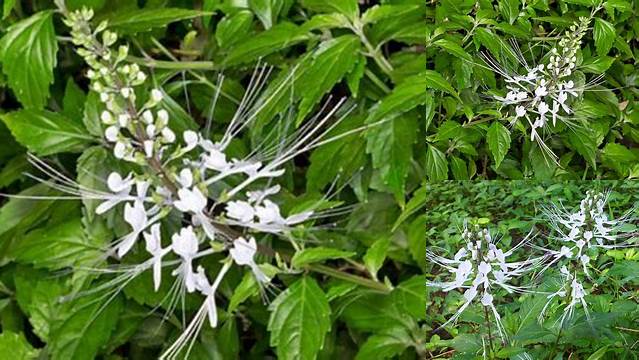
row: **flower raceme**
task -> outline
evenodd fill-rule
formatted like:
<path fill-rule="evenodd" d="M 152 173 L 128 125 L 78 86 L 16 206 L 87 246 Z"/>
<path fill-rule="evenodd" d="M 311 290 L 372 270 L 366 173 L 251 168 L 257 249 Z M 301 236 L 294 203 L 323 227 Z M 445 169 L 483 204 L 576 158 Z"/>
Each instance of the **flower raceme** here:
<path fill-rule="evenodd" d="M 150 259 L 127 269 L 120 290 L 134 277 L 147 270 L 153 271 L 153 289 L 158 290 L 161 286 L 164 267 L 173 267 L 172 273 L 183 292 L 202 294 L 205 298 L 200 309 L 179 338 L 161 357 L 166 359 L 179 357 L 185 347 L 192 344 L 206 317 L 213 328 L 217 325 L 216 290 L 232 265 L 245 266 L 251 270 L 261 289 L 268 286 L 271 278 L 255 260 L 259 247 L 253 234 L 286 235 L 297 225 L 309 220 L 322 218 L 329 213 L 313 211 L 312 204 L 307 210 L 283 215 L 275 198 L 282 188 L 272 183 L 284 174 L 284 165 L 300 154 L 327 143 L 366 129 L 369 125 L 329 137 L 333 130 L 349 113 L 341 101 L 325 114 L 315 116 L 297 129 L 281 131 L 284 135 L 272 143 L 263 142 L 245 158 L 233 159 L 228 150 L 231 141 L 252 123 L 258 113 L 284 89 L 283 85 L 267 98 L 256 96 L 271 72 L 264 66 L 253 74 L 245 94 L 221 139 L 215 143 L 203 134 L 189 129 L 177 135 L 171 128 L 171 114 L 161 106 L 166 95 L 159 87 L 146 90 L 148 76 L 138 65 L 127 63 L 128 45 L 117 45 L 119 37 L 108 29 L 108 22 L 102 22 L 94 29 L 91 25 L 93 10 L 67 11 L 62 0 L 56 0 L 64 17 L 64 23 L 71 28 L 71 40 L 88 66 L 87 76 L 91 81 L 90 88 L 97 93 L 103 106 L 100 118 L 104 131 L 104 139 L 115 158 L 129 163 L 130 173 L 111 172 L 106 181 L 107 191 L 91 189 L 78 184 L 39 159 L 30 157 L 35 167 L 51 176 L 53 180 L 36 179 L 73 196 L 67 198 L 100 200 L 95 212 L 99 216 L 123 207 L 124 220 L 131 231 L 111 244 L 105 255 L 121 259 L 134 250 L 142 238 Z M 212 279 L 199 260 L 214 253 L 225 255 L 222 267 Z M 170 215 L 182 218 L 182 227 L 168 237 L 163 234 L 171 230 L 162 222 Z"/>
<path fill-rule="evenodd" d="M 439 288 L 445 292 L 457 290 L 463 293 L 463 303 L 457 310 L 440 328 L 457 321 L 463 312 L 474 303 L 479 304 L 493 314 L 499 333 L 503 340 L 508 339 L 495 304 L 499 299 L 498 288 L 510 293 L 527 293 L 545 297 L 547 301 L 538 314 L 538 321 L 542 324 L 549 309 L 561 309 L 561 314 L 557 320 L 562 326 L 574 318 L 576 309 L 582 308 L 587 320 L 592 321 L 586 299 L 595 282 L 590 276 L 598 257 L 611 250 L 636 246 L 637 227 L 632 226 L 631 210 L 616 219 L 605 212 L 610 193 L 588 191 L 576 210 L 571 211 L 558 204 L 544 208 L 544 218 L 552 232 L 545 237 L 543 246 L 533 243 L 531 233 L 507 251 L 500 249 L 488 230 L 477 227 L 471 230 L 464 228 L 462 238 L 464 246 L 458 249 L 452 258 L 444 257 L 427 248 L 426 253 L 427 260 L 441 267 L 450 275 L 450 281 L 428 282 L 427 286 Z M 540 277 L 549 272 L 555 272 L 561 280 L 557 283 L 552 281 L 550 289 L 530 290 Z M 541 255 L 518 261 L 509 261 L 516 251 L 524 247 Z M 524 275 L 528 275 L 529 282 L 519 286 L 512 284 Z"/>
<path fill-rule="evenodd" d="M 523 293 L 531 291 L 525 286 L 520 286 L 513 284 L 514 280 L 540 267 L 543 260 L 542 256 L 519 261 L 507 261 L 517 249 L 527 245 L 531 238 L 531 233 L 510 250 L 504 251 L 497 246 L 498 244 L 487 229 L 478 227 L 471 229 L 465 227 L 462 233 L 462 237 L 465 246 L 461 247 L 451 259 L 438 255 L 427 249 L 427 259 L 447 270 L 453 278 L 450 282 L 428 282 L 427 286 L 440 288 L 445 292 L 456 290 L 463 291 L 463 303 L 452 317 L 439 327 L 441 328 L 455 322 L 472 303 L 479 303 L 493 314 L 500 335 L 504 341 L 508 338 L 501 322 L 501 318 L 495 306 L 496 291 L 501 288 L 510 293 Z"/>
<path fill-rule="evenodd" d="M 550 148 L 546 145 L 542 132 L 550 132 L 550 123 L 554 129 L 559 121 L 568 126 L 575 125 L 571 118 L 574 112 L 571 105 L 580 95 L 583 91 L 598 84 L 600 76 L 587 84 L 581 86 L 583 75 L 577 71 L 577 57 L 581 47 L 581 43 L 588 30 L 589 25 L 597 8 L 592 13 L 590 17 L 580 17 L 559 40 L 557 45 L 551 48 L 538 65 L 531 66 L 518 49 L 506 49 L 507 53 L 517 60 L 524 68 L 524 72 L 513 71 L 502 65 L 488 55 L 484 55 L 484 59 L 489 68 L 504 79 L 508 91 L 505 96 L 494 96 L 494 99 L 507 109 L 512 121 L 512 125 L 519 121 L 524 121 L 529 131 L 530 140 L 536 142 L 545 153 L 555 159 L 556 157 Z"/>
<path fill-rule="evenodd" d="M 580 203 L 579 208 L 571 212 L 558 205 L 546 208 L 545 213 L 547 218 L 554 233 L 549 239 L 558 249 L 541 248 L 552 257 L 545 268 L 552 266 L 559 269 L 561 281 L 558 289 L 547 296 L 548 301 L 540 315 L 540 320 L 554 299 L 563 299 L 564 311 L 560 319 L 561 324 L 571 319 L 576 308 L 581 306 L 590 321 L 590 316 L 586 299 L 592 280 L 589 269 L 600 254 L 604 254 L 609 250 L 628 247 L 637 245 L 631 240 L 636 233 L 630 225 L 630 211 L 618 218 L 609 218 L 605 208 L 610 194 L 592 191 L 588 191 L 585 197 Z"/>

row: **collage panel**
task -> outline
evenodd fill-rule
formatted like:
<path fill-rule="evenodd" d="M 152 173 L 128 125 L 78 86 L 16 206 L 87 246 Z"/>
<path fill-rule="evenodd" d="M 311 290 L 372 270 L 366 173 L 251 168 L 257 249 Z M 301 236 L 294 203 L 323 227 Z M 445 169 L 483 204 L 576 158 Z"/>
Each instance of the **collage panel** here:
<path fill-rule="evenodd" d="M 638 136 L 637 85 L 634 79 L 637 73 L 636 50 L 639 34 L 635 25 L 636 3 L 632 1 L 574 0 L 559 1 L 539 0 L 530 1 L 508 0 L 444 0 L 430 2 L 427 8 L 434 20 L 427 23 L 426 70 L 427 147 L 426 174 L 429 180 L 540 179 L 617 179 L 636 178 L 639 167 Z"/>
<path fill-rule="evenodd" d="M 639 309 L 637 267 L 639 263 L 639 183 L 628 181 L 573 181 L 551 182 L 523 181 L 485 181 L 481 182 L 449 182 L 431 186 L 424 206 L 431 210 L 420 216 L 427 229 L 426 261 L 427 287 L 427 346 L 430 358 L 479 359 L 632 359 L 637 356 Z"/>

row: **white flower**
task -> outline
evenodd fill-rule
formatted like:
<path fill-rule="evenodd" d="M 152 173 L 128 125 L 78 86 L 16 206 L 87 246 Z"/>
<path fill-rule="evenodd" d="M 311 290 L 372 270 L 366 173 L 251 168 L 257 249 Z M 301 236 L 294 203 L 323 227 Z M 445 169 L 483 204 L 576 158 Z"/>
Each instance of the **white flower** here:
<path fill-rule="evenodd" d="M 226 155 L 221 151 L 217 149 L 210 149 L 208 153 L 203 156 L 204 164 L 206 168 L 221 172 L 230 169 L 230 164 L 226 160 Z"/>
<path fill-rule="evenodd" d="M 168 253 L 172 247 L 162 248 L 161 245 L 160 224 L 155 224 L 151 226 L 151 233 L 146 233 L 148 232 L 143 233 L 145 239 L 146 245 L 146 249 L 153 257 L 153 274 L 154 288 L 156 291 L 160 288 L 161 279 L 162 257 Z"/>
<path fill-rule="evenodd" d="M 151 90 L 151 100 L 156 103 L 160 102 L 163 98 L 163 94 L 160 90 L 156 89 L 152 89 L 154 90 Z"/>
<path fill-rule="evenodd" d="M 179 200 L 175 201 L 174 204 L 175 207 L 182 212 L 202 213 L 207 203 L 207 199 L 197 187 L 195 187 L 190 190 L 187 188 L 183 188 L 178 190 L 178 196 Z"/>
<path fill-rule="evenodd" d="M 234 247 L 229 250 L 229 252 L 236 264 L 249 266 L 257 280 L 262 283 L 270 282 L 270 279 L 261 270 L 254 261 L 254 256 L 257 250 L 256 240 L 252 236 L 247 242 L 242 236 L 233 242 Z"/>
<path fill-rule="evenodd" d="M 171 250 L 182 258 L 182 262 L 179 268 L 174 271 L 174 274 L 181 274 L 183 278 L 186 288 L 189 293 L 195 291 L 195 279 L 192 267 L 192 261 L 198 251 L 198 240 L 191 226 L 181 229 L 179 233 L 173 234 Z"/>
<path fill-rule="evenodd" d="M 147 213 L 141 201 L 135 201 L 132 207 L 130 203 L 125 204 L 124 211 L 124 219 L 132 228 L 132 232 L 126 235 L 123 239 L 116 247 L 118 256 L 123 257 L 132 247 L 142 231 L 148 226 L 148 220 Z"/>
<path fill-rule="evenodd" d="M 540 115 L 540 116 L 544 116 L 549 110 L 549 108 L 547 104 L 543 101 L 541 101 L 538 106 L 538 111 Z"/>
<path fill-rule="evenodd" d="M 197 146 L 199 137 L 197 133 L 193 131 L 189 130 L 188 130 L 183 133 L 183 138 L 186 144 L 185 151 L 189 151 L 193 149 Z"/>
<path fill-rule="evenodd" d="M 102 214 L 109 210 L 121 202 L 130 199 L 129 195 L 134 181 L 130 173 L 124 180 L 118 172 L 111 172 L 107 179 L 107 187 L 115 194 L 111 197 L 108 197 L 108 199 L 100 204 L 95 211 L 98 215 Z"/>
<path fill-rule="evenodd" d="M 526 108 L 525 110 L 524 106 L 518 105 L 515 110 L 516 112 L 516 118 L 518 118 L 522 117 L 526 115 Z"/>
<path fill-rule="evenodd" d="M 535 90 L 535 95 L 538 99 L 539 98 L 543 97 L 549 94 L 548 93 L 546 86 L 542 85 L 539 85 Z"/>
<path fill-rule="evenodd" d="M 255 216 L 255 209 L 248 202 L 239 200 L 237 201 L 231 201 L 227 203 L 226 212 L 227 216 L 234 219 L 239 221 L 241 223 L 248 223 L 252 221 Z"/>

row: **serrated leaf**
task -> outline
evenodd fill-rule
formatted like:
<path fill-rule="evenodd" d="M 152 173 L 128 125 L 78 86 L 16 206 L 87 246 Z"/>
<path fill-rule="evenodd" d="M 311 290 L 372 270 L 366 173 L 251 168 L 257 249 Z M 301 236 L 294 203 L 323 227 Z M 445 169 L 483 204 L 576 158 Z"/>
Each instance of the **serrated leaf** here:
<path fill-rule="evenodd" d="M 42 267 L 54 270 L 81 264 L 91 260 L 99 259 L 102 253 L 101 248 L 103 244 L 93 243 L 85 235 L 81 219 L 70 219 L 70 220 L 54 226 L 50 226 L 32 231 L 23 236 L 11 253 L 18 262 L 32 264 L 36 267 Z"/>
<path fill-rule="evenodd" d="M 309 37 L 304 30 L 291 23 L 283 22 L 272 27 L 272 28 L 246 40 L 231 50 L 225 60 L 226 65 L 231 66 L 249 62 L 281 50 L 305 40 Z"/>
<path fill-rule="evenodd" d="M 498 121 L 494 121 L 488 130 L 487 135 L 487 141 L 490 150 L 493 156 L 493 160 L 495 161 L 495 168 L 499 168 L 500 165 L 508 151 L 510 147 L 510 134 L 507 128 Z"/>
<path fill-rule="evenodd" d="M 428 86 L 426 77 L 426 73 L 412 76 L 407 78 L 395 87 L 392 92 L 373 107 L 369 116 L 368 123 L 372 123 L 386 118 L 390 118 L 409 111 L 420 105 L 426 104 L 427 98 L 426 90 Z"/>
<path fill-rule="evenodd" d="M 511 24 L 513 24 L 517 18 L 519 14 L 519 7 L 522 1 L 518 0 L 499 0 L 499 9 L 501 13 L 503 18 Z"/>
<path fill-rule="evenodd" d="M 84 296 L 79 297 L 75 300 L 61 304 L 58 311 L 64 315 L 52 324 L 50 330 L 50 339 L 48 346 L 52 360 L 79 360 L 95 358 L 99 351 L 108 341 L 117 323 L 122 306 L 122 296 L 108 297 L 109 301 L 107 305 L 98 296 Z"/>
<path fill-rule="evenodd" d="M 346 251 L 334 248 L 318 247 L 313 247 L 315 248 L 310 248 L 297 252 L 293 257 L 291 261 L 292 266 L 296 268 L 300 268 L 307 264 L 317 262 L 321 262 L 327 260 L 349 258 L 355 255 L 355 253 L 350 251 Z"/>
<path fill-rule="evenodd" d="M 121 34 L 130 34 L 148 31 L 158 27 L 164 27 L 173 22 L 190 19 L 206 15 L 212 15 L 212 13 L 195 10 L 179 8 L 147 8 L 132 10 L 128 9 L 112 14 L 108 17 L 109 27 L 113 30 Z"/>
<path fill-rule="evenodd" d="M 321 12 L 337 12 L 343 14 L 348 17 L 351 21 L 359 16 L 359 8 L 357 0 L 301 0 L 302 6 L 303 6 L 314 11 Z"/>
<path fill-rule="evenodd" d="M 445 39 L 440 39 L 432 43 L 441 48 L 451 54 L 461 59 L 468 61 L 472 61 L 472 57 L 459 45 L 451 40 Z"/>
<path fill-rule="evenodd" d="M 325 337 L 330 329 L 331 323 L 330 315 L 331 310 L 324 293 L 313 278 L 305 276 L 291 285 L 274 300 L 269 307 L 271 313 L 268 325 L 268 329 L 270 333 L 270 345 L 277 349 L 277 355 L 279 359 L 314 359 L 323 345 Z"/>
<path fill-rule="evenodd" d="M 91 136 L 87 135 L 85 130 L 75 122 L 57 113 L 41 110 L 21 110 L 14 112 L 0 115 L 0 119 L 2 119 L 18 142 L 19 142 L 33 152 L 41 156 L 45 156 L 62 152 L 79 152 L 94 140 Z"/>
<path fill-rule="evenodd" d="M 606 55 L 611 49 L 615 39 L 616 35 L 615 27 L 610 23 L 600 18 L 595 18 L 594 28 L 593 32 L 597 54 L 602 55 Z"/>
<path fill-rule="evenodd" d="M 404 15 L 404 13 L 409 13 L 419 9 L 419 5 L 403 5 L 385 4 L 383 5 L 376 5 L 366 10 L 366 11 L 362 16 L 361 20 L 363 24 L 373 24 L 379 21 L 395 17 L 400 17 Z"/>
<path fill-rule="evenodd" d="M 426 155 L 426 173 L 430 181 L 440 181 L 448 179 L 448 166 L 445 154 L 438 149 L 434 146 L 429 144 Z"/>
<path fill-rule="evenodd" d="M 391 190 L 399 204 L 403 206 L 404 200 L 404 191 L 406 178 L 410 169 L 410 165 L 413 154 L 413 145 L 417 138 L 417 122 L 415 117 L 408 113 L 397 117 L 386 123 L 371 128 L 367 133 L 367 145 L 366 152 L 372 155 L 372 161 L 374 168 L 378 170 L 385 185 Z"/>
<path fill-rule="evenodd" d="M 305 71 L 303 79 L 299 82 L 304 86 L 301 96 L 301 101 L 296 123 L 299 124 L 303 119 L 321 99 L 322 96 L 331 89 L 336 83 L 340 81 L 353 69 L 357 62 L 360 43 L 357 37 L 350 35 L 345 35 L 321 43 L 313 55 L 313 60 L 309 68 Z"/>
<path fill-rule="evenodd" d="M 53 70 L 56 64 L 57 43 L 52 20 L 53 11 L 41 11 L 9 27 L 5 35 L 0 40 L 0 59 L 2 63 L 2 68 L 8 79 L 8 84 L 18 99 L 25 108 L 34 109 L 41 109 L 45 107 L 49 94 L 49 86 L 54 81 Z"/>
<path fill-rule="evenodd" d="M 571 131 L 570 131 L 567 137 L 567 141 L 571 146 L 574 149 L 587 161 L 588 161 L 593 168 L 596 168 L 596 160 L 597 144 L 595 143 L 593 131 L 587 128 L 583 127 L 578 127 Z"/>
<path fill-rule="evenodd" d="M 215 33 L 215 37 L 218 44 L 222 49 L 231 47 L 246 38 L 250 31 L 253 21 L 253 14 L 247 10 L 242 10 L 226 16 L 218 23 Z"/>
<path fill-rule="evenodd" d="M 284 0 L 248 0 L 249 6 L 261 21 L 265 29 L 271 28 L 276 21 L 279 14 L 282 9 L 284 4 Z"/>
<path fill-rule="evenodd" d="M 387 252 L 390 245 L 390 238 L 383 238 L 374 242 L 369 248 L 363 258 L 364 264 L 366 268 L 373 278 L 377 278 L 377 273 L 382 266 L 386 258 Z"/>
<path fill-rule="evenodd" d="M 412 345 L 412 339 L 410 334 L 404 327 L 396 326 L 382 330 L 384 331 L 370 336 L 369 337 L 359 350 L 355 358 L 357 360 L 367 360 L 395 358 L 399 355 L 407 348 Z"/>
<path fill-rule="evenodd" d="M 450 84 L 442 75 L 435 71 L 431 70 L 426 70 L 420 74 L 425 78 L 426 84 L 426 88 L 444 91 L 454 96 L 459 99 L 459 96 L 455 90 Z"/>
<path fill-rule="evenodd" d="M 364 165 L 366 160 L 365 149 L 366 144 L 365 139 L 361 134 L 354 132 L 353 134 L 341 138 L 337 141 L 330 142 L 318 148 L 311 153 L 309 166 L 306 175 L 307 190 L 312 191 L 319 190 L 339 179 L 342 183 L 346 181 L 359 169 Z M 360 115 L 345 118 L 328 136 L 328 137 L 344 133 L 362 126 L 364 117 Z"/>
<path fill-rule="evenodd" d="M 26 266 L 20 266 L 15 270 L 14 279 L 16 288 L 17 300 L 20 307 L 27 315 L 35 333 L 42 339 L 46 341 L 48 340 L 50 325 L 57 320 L 63 315 L 58 312 L 60 304 L 59 300 L 64 295 L 68 293 L 68 289 L 64 285 L 64 279 L 59 278 L 47 278 L 49 274 L 44 271 L 38 271 Z"/>

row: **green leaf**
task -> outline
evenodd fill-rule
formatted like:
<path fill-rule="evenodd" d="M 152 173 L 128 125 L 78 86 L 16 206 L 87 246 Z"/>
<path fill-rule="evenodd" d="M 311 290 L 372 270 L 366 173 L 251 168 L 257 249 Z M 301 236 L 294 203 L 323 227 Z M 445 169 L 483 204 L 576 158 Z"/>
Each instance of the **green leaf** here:
<path fill-rule="evenodd" d="M 499 0 L 499 9 L 501 13 L 503 18 L 511 24 L 513 24 L 517 18 L 519 14 L 519 6 L 522 2 L 519 0 Z"/>
<path fill-rule="evenodd" d="M 592 130 L 585 127 L 577 127 L 570 132 L 567 137 L 567 141 L 571 146 L 574 149 L 587 161 L 588 161 L 593 168 L 596 168 L 596 161 L 597 145 L 595 142 L 595 138 L 594 134 Z"/>
<path fill-rule="evenodd" d="M 452 174 L 455 180 L 469 180 L 468 169 L 464 160 L 456 156 L 450 156 L 450 166 Z"/>
<path fill-rule="evenodd" d="M 434 145 L 429 144 L 426 154 L 426 173 L 430 181 L 440 181 L 448 179 L 448 166 L 445 154 L 438 149 Z"/>
<path fill-rule="evenodd" d="M 357 360 L 368 360 L 394 358 L 401 354 L 405 349 L 412 345 L 413 342 L 410 334 L 405 327 L 395 326 L 370 336 L 369 337 L 359 350 L 355 358 Z"/>
<path fill-rule="evenodd" d="M 102 123 L 100 119 L 100 115 L 101 103 L 99 99 L 99 95 L 97 92 L 91 91 L 87 96 L 85 101 L 83 114 L 82 121 L 89 134 L 90 134 L 100 139 L 103 136 Z"/>
<path fill-rule="evenodd" d="M 86 130 L 82 128 L 75 122 L 57 113 L 41 110 L 21 110 L 14 112 L 0 115 L 0 119 L 2 119 L 18 142 L 25 146 L 31 151 L 41 156 L 45 156 L 62 152 L 79 152 L 95 139 L 86 134 Z"/>
<path fill-rule="evenodd" d="M 583 70 L 583 71 L 587 73 L 600 74 L 606 71 L 612 64 L 615 60 L 615 58 L 607 56 L 598 56 L 585 60 L 579 68 Z"/>
<path fill-rule="evenodd" d="M 438 90 L 446 92 L 454 96 L 459 99 L 457 92 L 455 90 L 450 84 L 442 75 L 435 71 L 431 70 L 425 70 L 421 74 L 426 82 L 426 88 Z"/>
<path fill-rule="evenodd" d="M 6 330 L 4 330 L 0 335 L 0 354 L 5 354 L 5 356 L 9 356 L 13 360 L 31 360 L 37 358 L 39 351 L 33 348 L 23 335 Z"/>
<path fill-rule="evenodd" d="M 10 198 L 0 209 L 0 236 L 14 229 L 22 229 L 30 227 L 35 223 L 42 221 L 43 216 L 47 213 L 52 204 L 54 204 L 55 200 L 42 200 L 34 201 L 28 198 L 34 196 L 51 196 L 56 194 L 44 184 L 39 184 L 22 191 L 18 195 L 24 198 Z"/>
<path fill-rule="evenodd" d="M 360 133 L 354 132 L 353 134 L 341 138 L 337 141 L 329 142 L 313 151 L 310 157 L 310 165 L 306 173 L 307 189 L 310 191 L 317 191 L 334 182 L 338 179 L 337 183 L 345 183 L 357 171 L 364 165 L 366 160 L 365 149 L 366 144 L 365 139 Z M 328 138 L 357 128 L 363 125 L 364 116 L 359 115 L 346 118 L 327 135 Z"/>
<path fill-rule="evenodd" d="M 300 82 L 303 87 L 297 118 L 298 125 L 304 117 L 309 114 L 312 109 L 321 99 L 323 95 L 333 88 L 333 86 L 353 70 L 359 57 L 360 40 L 353 35 L 344 35 L 321 43 L 313 54 L 313 60 L 310 66 L 304 73 L 303 78 Z"/>
<path fill-rule="evenodd" d="M 341 250 L 335 248 L 317 247 L 314 248 L 308 248 L 296 253 L 293 257 L 291 261 L 292 266 L 296 268 L 300 268 L 307 264 L 317 262 L 321 262 L 327 260 L 348 258 L 353 256 L 357 253 Z"/>
<path fill-rule="evenodd" d="M 366 268 L 373 277 L 377 279 L 377 273 L 382 266 L 386 258 L 387 252 L 390 245 L 390 238 L 383 238 L 374 242 L 371 246 L 367 251 L 363 258 L 364 264 Z"/>
<path fill-rule="evenodd" d="M 83 117 L 83 111 L 86 99 L 86 95 L 83 90 L 79 87 L 71 77 L 69 77 L 66 84 L 65 91 L 63 99 L 63 114 L 72 121 L 82 125 Z"/>
<path fill-rule="evenodd" d="M 2 19 L 6 19 L 11 13 L 11 12 L 15 6 L 17 0 L 5 0 L 3 6 L 3 12 Z"/>
<path fill-rule="evenodd" d="M 0 40 L 0 56 L 3 71 L 8 78 L 8 84 L 20 102 L 25 108 L 34 109 L 41 109 L 45 107 L 49 94 L 49 86 L 54 81 L 53 70 L 56 64 L 57 43 L 52 20 L 53 11 L 42 11 L 9 27 L 5 35 Z"/>
<path fill-rule="evenodd" d="M 233 294 L 230 299 L 227 311 L 230 313 L 236 310 L 240 304 L 247 300 L 250 297 L 255 295 L 259 293 L 259 288 L 256 281 L 254 276 L 249 272 L 244 274 L 241 282 L 237 286 L 234 290 Z"/>
<path fill-rule="evenodd" d="M 369 117 L 367 121 L 369 124 L 386 118 L 388 119 L 409 111 L 420 105 L 426 104 L 427 98 L 425 91 L 428 85 L 426 79 L 426 73 L 413 76 L 407 78 L 395 87 L 389 95 L 385 97 L 371 109 Z"/>
<path fill-rule="evenodd" d="M 459 45 L 455 42 L 447 39 L 440 39 L 432 43 L 441 48 L 451 54 L 463 60 L 472 61 L 472 57 Z"/>
<path fill-rule="evenodd" d="M 231 47 L 246 38 L 246 37 L 250 32 L 253 22 L 253 14 L 247 10 L 242 10 L 226 16 L 218 23 L 215 33 L 215 37 L 219 46 L 224 49 Z"/>
<path fill-rule="evenodd" d="M 60 305 L 60 300 L 62 296 L 67 294 L 68 290 L 64 284 L 64 279 L 59 277 L 53 278 L 47 278 L 51 275 L 45 271 L 38 271 L 26 266 L 20 266 L 15 270 L 14 279 L 16 288 L 17 300 L 20 307 L 27 315 L 35 333 L 43 340 L 47 341 L 49 337 L 50 324 L 60 319 L 62 314 L 58 312 Z"/>
<path fill-rule="evenodd" d="M 490 150 L 493 156 L 495 163 L 495 168 L 499 168 L 500 165 L 508 151 L 510 147 L 510 134 L 507 128 L 498 121 L 494 121 L 488 130 L 487 135 L 487 142 Z"/>
<path fill-rule="evenodd" d="M 597 54 L 602 55 L 607 55 L 611 48 L 614 42 L 616 35 L 615 27 L 610 23 L 600 18 L 595 18 L 594 28 L 593 32 Z"/>
<path fill-rule="evenodd" d="M 130 34 L 152 30 L 153 28 L 164 27 L 173 22 L 189 19 L 206 15 L 211 15 L 212 13 L 194 10 L 179 8 L 147 8 L 143 9 L 137 9 L 133 10 L 129 9 L 112 14 L 108 18 L 110 28 L 115 31 L 121 34 Z"/>
<path fill-rule="evenodd" d="M 248 0 L 249 6 L 261 21 L 265 29 L 271 28 L 276 21 L 280 11 L 281 11 L 284 4 L 284 0 Z"/>
<path fill-rule="evenodd" d="M 106 344 L 117 324 L 123 301 L 121 296 L 107 297 L 108 303 L 104 303 L 98 294 L 93 296 L 80 296 L 75 300 L 61 304 L 58 310 L 62 316 L 51 324 L 48 346 L 52 360 L 71 360 L 94 359 L 102 347 Z"/>
<path fill-rule="evenodd" d="M 232 50 L 225 59 L 225 64 L 231 66 L 253 61 L 265 56 L 286 48 L 307 39 L 308 35 L 298 27 L 291 23 L 285 22 L 275 25 L 270 29 L 259 34 L 243 42 Z"/>
<path fill-rule="evenodd" d="M 43 267 L 54 270 L 81 264 L 87 264 L 89 261 L 99 259 L 102 253 L 101 247 L 101 243 L 92 243 L 91 241 L 97 239 L 88 239 L 85 235 L 81 219 L 77 218 L 56 225 L 34 230 L 23 236 L 12 251 L 12 254 L 18 262 L 33 264 L 36 267 Z"/>
<path fill-rule="evenodd" d="M 589 356 L 586 360 L 597 360 L 604 359 L 604 355 L 606 355 L 608 351 L 609 345 L 607 345 L 600 348 Z"/>
<path fill-rule="evenodd" d="M 357 0 L 301 0 L 302 6 L 314 11 L 319 12 L 337 12 L 342 14 L 348 17 L 352 21 L 359 16 L 359 8 Z"/>
<path fill-rule="evenodd" d="M 410 13 L 419 10 L 419 5 L 389 5 L 386 4 L 382 5 L 375 5 L 367 10 L 363 15 L 361 20 L 363 24 L 373 24 L 383 20 L 389 19 L 395 17 L 401 17 L 407 13 Z"/>
<path fill-rule="evenodd" d="M 388 122 L 371 128 L 367 133 L 367 145 L 366 152 L 372 155 L 372 159 L 373 167 L 378 170 L 385 185 L 391 190 L 399 204 L 403 205 L 405 199 L 404 193 L 406 178 L 409 172 L 413 153 L 413 145 L 417 139 L 417 122 L 416 117 L 409 113 L 399 116 Z"/>
<path fill-rule="evenodd" d="M 324 293 L 313 278 L 305 276 L 291 285 L 274 300 L 269 307 L 271 313 L 268 325 L 270 333 L 270 345 L 276 347 L 278 359 L 314 359 L 323 345 L 325 337 L 331 326 L 330 316 L 331 312 L 328 302 Z"/>
<path fill-rule="evenodd" d="M 639 157 L 634 153 L 623 145 L 615 143 L 609 143 L 603 148 L 602 155 L 602 162 L 608 167 L 616 170 L 621 176 L 627 176 L 631 165 L 636 163 L 639 161 Z"/>

